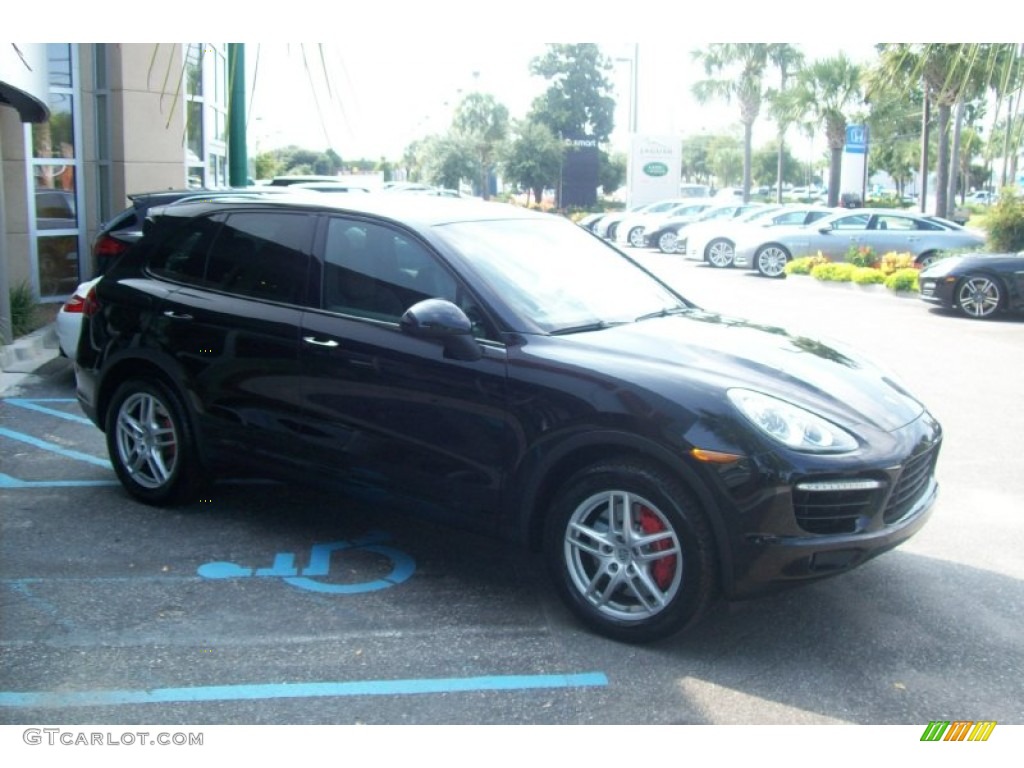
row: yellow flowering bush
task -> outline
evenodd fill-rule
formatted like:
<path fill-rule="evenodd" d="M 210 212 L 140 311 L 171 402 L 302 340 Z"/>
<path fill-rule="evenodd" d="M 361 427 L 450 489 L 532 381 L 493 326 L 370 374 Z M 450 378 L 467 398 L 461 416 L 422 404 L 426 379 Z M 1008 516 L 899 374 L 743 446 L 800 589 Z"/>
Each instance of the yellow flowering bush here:
<path fill-rule="evenodd" d="M 784 270 L 785 274 L 804 275 L 809 275 L 814 267 L 823 264 L 828 264 L 829 260 L 819 251 L 816 255 L 803 257 L 792 260 L 786 263 Z"/>
<path fill-rule="evenodd" d="M 882 256 L 878 267 L 884 275 L 888 276 L 899 270 L 904 269 L 913 268 L 915 263 L 913 255 L 907 252 L 902 253 L 891 251 Z"/>

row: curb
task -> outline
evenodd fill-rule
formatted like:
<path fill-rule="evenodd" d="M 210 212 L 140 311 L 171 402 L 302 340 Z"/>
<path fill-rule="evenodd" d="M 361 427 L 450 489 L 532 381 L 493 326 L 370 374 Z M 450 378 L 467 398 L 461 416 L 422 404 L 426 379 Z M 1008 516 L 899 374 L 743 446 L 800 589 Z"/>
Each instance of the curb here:
<path fill-rule="evenodd" d="M 59 346 L 54 322 L 18 339 L 11 344 L 0 346 L 0 394 L 8 391 L 49 361 L 59 356 Z"/>

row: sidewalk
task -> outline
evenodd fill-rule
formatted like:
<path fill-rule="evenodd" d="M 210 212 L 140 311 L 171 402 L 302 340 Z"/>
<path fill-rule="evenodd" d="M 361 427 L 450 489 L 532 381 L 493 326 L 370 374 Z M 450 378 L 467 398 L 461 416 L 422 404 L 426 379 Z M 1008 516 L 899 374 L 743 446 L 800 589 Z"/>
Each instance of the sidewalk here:
<path fill-rule="evenodd" d="M 0 396 L 7 394 L 42 366 L 59 356 L 59 347 L 54 322 L 16 340 L 10 345 L 0 346 Z"/>

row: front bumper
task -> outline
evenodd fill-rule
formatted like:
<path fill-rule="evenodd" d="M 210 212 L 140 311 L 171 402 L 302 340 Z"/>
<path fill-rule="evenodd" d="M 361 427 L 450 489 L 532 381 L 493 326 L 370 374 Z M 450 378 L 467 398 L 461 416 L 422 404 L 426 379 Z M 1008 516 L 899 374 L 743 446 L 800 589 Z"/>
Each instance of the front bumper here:
<path fill-rule="evenodd" d="M 735 542 L 732 578 L 726 578 L 725 591 L 729 598 L 745 598 L 848 571 L 908 540 L 928 521 L 938 492 L 935 468 L 941 445 L 941 428 L 926 414 L 901 431 L 899 437 L 906 447 L 902 459 L 866 470 L 826 475 L 816 473 L 792 477 L 790 482 L 771 489 L 756 509 L 749 509 L 743 531 Z"/>

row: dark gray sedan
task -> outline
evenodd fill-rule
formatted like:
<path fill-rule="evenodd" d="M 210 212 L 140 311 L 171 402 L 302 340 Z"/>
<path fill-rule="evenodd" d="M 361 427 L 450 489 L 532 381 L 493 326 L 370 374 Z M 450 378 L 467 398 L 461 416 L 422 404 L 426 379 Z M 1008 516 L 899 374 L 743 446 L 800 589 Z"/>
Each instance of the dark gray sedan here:
<path fill-rule="evenodd" d="M 753 231 L 735 245 L 735 267 L 755 269 L 766 277 L 781 277 L 786 263 L 792 259 L 820 253 L 832 261 L 842 261 L 851 247 L 870 247 L 878 257 L 890 252 L 911 253 L 919 266 L 929 264 L 943 252 L 967 248 L 979 248 L 985 244 L 983 234 L 942 218 L 889 209 L 862 209 L 839 212 L 806 226 L 776 227 L 769 230 Z"/>

